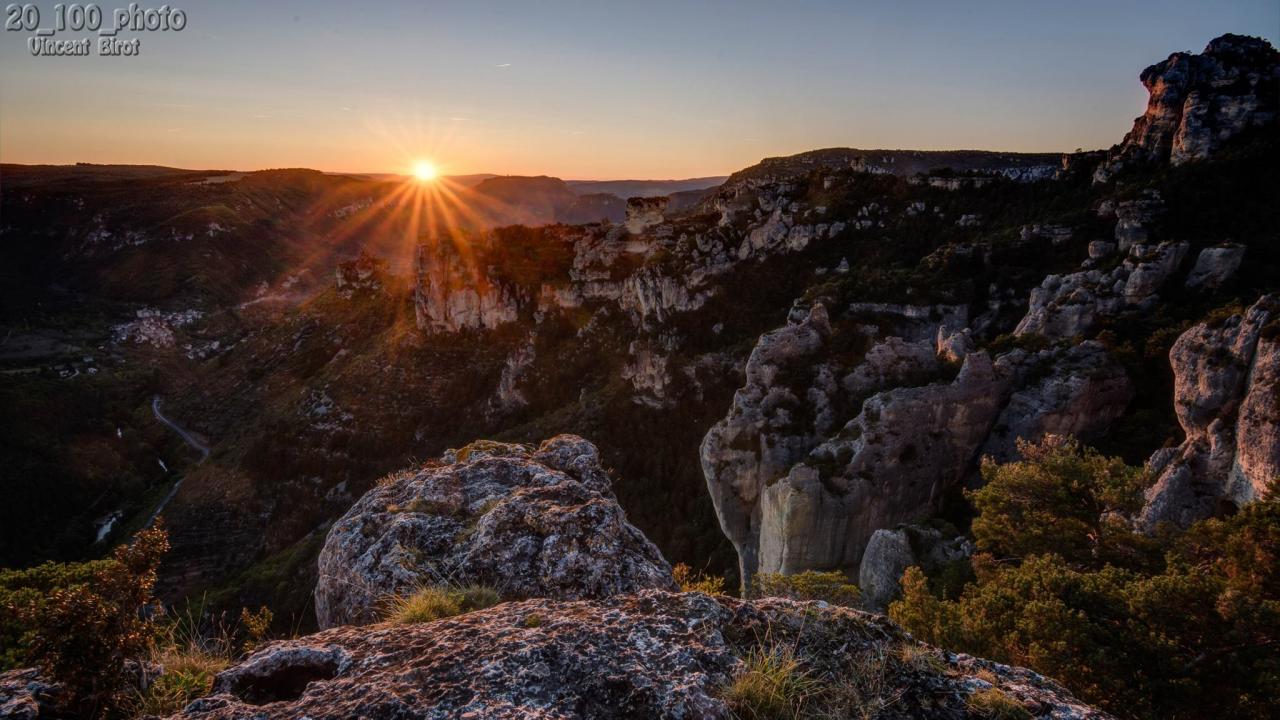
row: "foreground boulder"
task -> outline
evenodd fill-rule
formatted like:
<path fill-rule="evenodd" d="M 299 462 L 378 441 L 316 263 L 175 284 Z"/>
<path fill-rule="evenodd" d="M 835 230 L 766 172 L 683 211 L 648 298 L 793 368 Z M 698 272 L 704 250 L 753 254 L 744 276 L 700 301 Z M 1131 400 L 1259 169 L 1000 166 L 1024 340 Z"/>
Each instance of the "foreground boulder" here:
<path fill-rule="evenodd" d="M 205 720 L 239 718 L 384 719 L 459 718 L 733 718 L 724 690 L 753 650 L 791 648 L 829 697 L 861 697 L 861 705 L 840 710 L 849 714 L 883 699 L 881 718 L 964 718 L 970 695 L 993 687 L 1025 706 L 1031 717 L 1095 720 L 1110 717 L 1076 701 L 1055 683 L 1030 671 L 943 652 L 917 643 L 888 620 L 845 608 L 777 599 L 743 601 L 694 593 L 651 591 L 590 601 L 528 600 L 431 623 L 337 628 L 295 640 L 271 643 L 217 677 L 212 696 L 193 701 L 178 717 Z"/>
<path fill-rule="evenodd" d="M 407 593 L 422 585 L 479 583 L 492 586 L 508 597 L 595 598 L 647 588 L 674 589 L 670 567 L 653 544 L 628 521 L 613 495 L 595 445 L 575 436 L 560 435 L 545 442 L 536 450 L 520 445 L 482 441 L 444 455 L 438 462 L 387 477 L 364 496 L 332 527 L 319 558 L 319 579 L 315 593 L 317 619 L 321 627 L 376 621 L 381 603 L 391 596 Z"/>

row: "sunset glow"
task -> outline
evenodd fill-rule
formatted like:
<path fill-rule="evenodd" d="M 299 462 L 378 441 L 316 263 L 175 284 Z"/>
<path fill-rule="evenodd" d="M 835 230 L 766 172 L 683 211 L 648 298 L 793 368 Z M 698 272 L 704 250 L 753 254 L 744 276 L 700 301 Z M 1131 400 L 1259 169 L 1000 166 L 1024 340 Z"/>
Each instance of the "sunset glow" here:
<path fill-rule="evenodd" d="M 436 166 L 431 162 L 424 160 L 420 160 L 415 163 L 413 169 L 413 174 L 416 179 L 421 182 L 429 182 L 435 180 L 438 176 L 438 172 Z"/>

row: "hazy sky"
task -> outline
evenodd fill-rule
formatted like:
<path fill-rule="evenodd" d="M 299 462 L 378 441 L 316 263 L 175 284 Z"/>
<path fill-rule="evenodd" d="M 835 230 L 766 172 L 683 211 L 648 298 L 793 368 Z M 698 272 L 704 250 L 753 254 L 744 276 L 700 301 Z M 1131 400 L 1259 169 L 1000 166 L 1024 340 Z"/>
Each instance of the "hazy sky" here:
<path fill-rule="evenodd" d="M 448 173 L 552 174 L 567 178 L 673 178 L 726 173 L 768 157 L 828 146 L 1056 151 L 1109 146 L 1119 140 L 1146 102 L 1137 73 L 1176 50 L 1198 50 L 1224 31 L 1261 35 L 1275 43 L 1280 32 L 1280 1 L 964 1 L 728 2 L 392 2 L 283 2 L 167 0 L 188 15 L 182 32 L 121 33 L 120 38 L 141 38 L 140 57 L 32 57 L 24 31 L 0 34 L 0 161 L 28 163 L 145 163 L 197 168 L 309 167 L 338 171 L 405 172 L 416 158 L 431 158 Z M 34 3 L 51 19 L 53 2 Z M 104 14 L 127 1 L 107 1 Z"/>

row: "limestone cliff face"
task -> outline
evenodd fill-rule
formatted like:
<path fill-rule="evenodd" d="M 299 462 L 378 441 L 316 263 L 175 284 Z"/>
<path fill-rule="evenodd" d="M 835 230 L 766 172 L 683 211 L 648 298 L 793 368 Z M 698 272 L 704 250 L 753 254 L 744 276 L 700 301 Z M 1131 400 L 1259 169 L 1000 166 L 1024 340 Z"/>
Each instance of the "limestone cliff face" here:
<path fill-rule="evenodd" d="M 1031 354 L 1018 350 L 993 359 L 987 352 L 969 352 L 969 332 L 951 329 L 966 321 L 939 308 L 902 312 L 893 328 L 880 335 L 874 326 L 865 326 L 860 340 L 841 339 L 845 352 L 838 352 L 826 308 L 819 303 L 803 319 L 762 336 L 746 366 L 746 385 L 737 392 L 731 412 L 708 432 L 701 446 L 702 467 L 723 528 L 738 551 L 743 579 L 760 572 L 792 573 L 808 569 L 841 569 L 855 574 L 868 541 L 876 530 L 924 518 L 935 508 L 945 489 L 969 475 L 981 451 L 1007 458 L 1016 439 L 1054 432 L 1088 436 L 1104 430 L 1123 410 L 1133 394 L 1123 370 L 1097 342 Z M 855 362 L 847 363 L 849 344 L 870 346 Z M 947 380 L 948 363 L 960 363 L 958 374 Z M 856 305 L 845 313 L 854 318 L 867 309 Z"/>
<path fill-rule="evenodd" d="M 1175 377 L 1175 410 L 1186 437 L 1180 446 L 1157 451 L 1147 463 L 1158 480 L 1149 490 L 1140 522 L 1149 529 L 1162 521 L 1184 525 L 1256 499 L 1280 473 L 1280 298 L 1265 296 L 1243 313 L 1216 324 L 1199 323 L 1177 339 L 1169 355 Z"/>
<path fill-rule="evenodd" d="M 545 442 L 536 451 L 519 445 L 483 442 L 452 452 L 418 470 L 392 475 L 364 496 L 331 529 L 319 558 L 320 575 L 315 594 L 316 616 L 321 627 L 374 621 L 381 601 L 425 584 L 487 584 L 512 597 L 599 597 L 646 588 L 673 589 L 671 569 L 655 547 L 628 521 L 611 493 L 609 480 L 593 444 L 575 436 L 561 435 Z"/>
<path fill-rule="evenodd" d="M 515 321 L 519 315 L 520 303 L 517 291 L 507 285 L 494 281 L 462 250 L 454 247 L 447 240 L 440 240 L 433 244 L 419 246 L 415 261 L 414 303 L 418 328 L 433 332 L 454 332 L 466 329 L 491 329 Z"/>
<path fill-rule="evenodd" d="M 1133 128 L 1095 173 L 1095 181 L 1104 182 L 1121 167 L 1134 162 L 1168 162 L 1175 165 L 1208 157 L 1225 141 L 1249 129 L 1267 124 L 1276 118 L 1280 89 L 1280 55 L 1265 39 L 1228 34 L 1212 40 L 1201 54 L 1175 53 L 1167 59 L 1144 70 L 1140 79 L 1151 95 L 1145 113 L 1135 120 Z"/>

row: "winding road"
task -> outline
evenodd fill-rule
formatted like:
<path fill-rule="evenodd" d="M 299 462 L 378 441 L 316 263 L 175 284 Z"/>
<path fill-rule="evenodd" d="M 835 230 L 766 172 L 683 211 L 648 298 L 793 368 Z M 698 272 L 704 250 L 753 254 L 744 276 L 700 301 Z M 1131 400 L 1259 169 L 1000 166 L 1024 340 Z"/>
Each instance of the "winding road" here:
<path fill-rule="evenodd" d="M 157 420 L 174 430 L 184 441 L 187 444 L 201 453 L 201 464 L 207 459 L 210 453 L 210 449 L 199 441 L 190 433 L 165 416 L 160 409 L 161 397 L 157 395 L 153 397 L 152 407 L 153 413 Z"/>
<path fill-rule="evenodd" d="M 161 398 L 157 395 L 153 396 L 152 407 L 153 413 L 156 419 L 176 432 L 183 440 L 187 444 L 201 453 L 201 458 L 198 464 L 204 462 L 210 454 L 210 448 L 199 441 L 189 432 L 165 416 L 160 409 Z M 180 477 L 163 499 L 159 503 L 149 517 L 144 527 L 151 527 L 164 509 L 174 497 L 180 488 L 184 478 Z"/>

